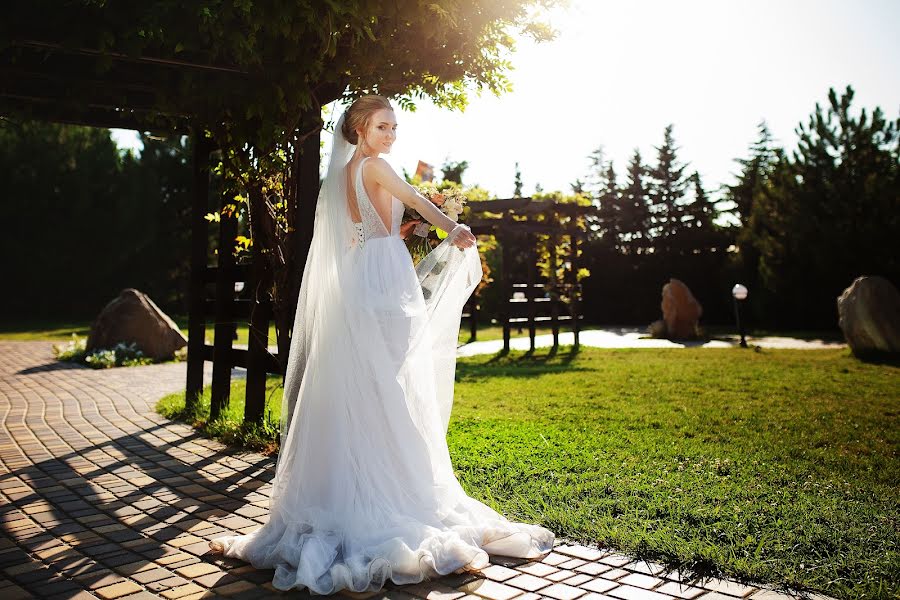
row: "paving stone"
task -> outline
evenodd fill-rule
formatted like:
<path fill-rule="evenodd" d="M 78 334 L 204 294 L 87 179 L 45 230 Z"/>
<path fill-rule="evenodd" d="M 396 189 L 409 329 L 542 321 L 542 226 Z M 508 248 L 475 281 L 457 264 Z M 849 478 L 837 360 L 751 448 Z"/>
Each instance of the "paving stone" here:
<path fill-rule="evenodd" d="M 553 566 L 555 566 L 563 562 L 566 562 L 572 558 L 554 551 L 550 553 L 540 561 L 544 563 Z"/>
<path fill-rule="evenodd" d="M 692 600 L 698 596 L 707 592 L 704 589 L 684 584 L 680 582 L 666 581 L 664 584 L 654 589 L 654 591 L 670 595 L 687 600 Z M 765 599 L 768 600 L 780 600 L 776 598 Z"/>
<path fill-rule="evenodd" d="M 194 594 L 195 594 L 207 591 L 197 584 L 191 583 L 186 584 L 163 591 L 160 595 L 165 598 L 172 599 L 177 599 Z"/>
<path fill-rule="evenodd" d="M 500 565 L 491 565 L 478 572 L 483 576 L 494 581 L 502 582 L 520 575 L 520 572 Z"/>
<path fill-rule="evenodd" d="M 545 576 L 548 580 L 555 582 L 559 582 L 566 579 L 570 578 L 576 574 L 574 571 L 564 570 L 560 570 Z"/>
<path fill-rule="evenodd" d="M 752 600 L 794 600 L 800 597 L 799 593 L 792 595 L 790 594 L 770 589 L 760 589 L 751 594 L 749 598 Z"/>
<path fill-rule="evenodd" d="M 403 586 L 402 590 L 419 598 L 424 598 L 428 600 L 457 600 L 466 595 L 465 592 L 458 591 L 437 581 L 427 581 L 418 584 Z"/>
<path fill-rule="evenodd" d="M 623 566 L 632 562 L 630 558 L 624 555 L 612 553 L 599 559 L 602 563 L 615 567 L 619 567 Z"/>
<path fill-rule="evenodd" d="M 217 567 L 208 563 L 198 562 L 187 566 L 179 567 L 174 569 L 176 573 L 186 578 L 191 579 L 213 573 L 222 573 L 222 571 Z"/>
<path fill-rule="evenodd" d="M 593 579 L 590 575 L 580 573 L 566 579 L 565 579 L 560 582 L 573 586 L 577 586 Z"/>
<path fill-rule="evenodd" d="M 705 589 L 722 593 L 728 595 L 742 598 L 748 596 L 755 591 L 757 588 L 727 580 L 714 578 L 697 583 Z"/>
<path fill-rule="evenodd" d="M 584 595 L 586 591 L 580 588 L 559 583 L 556 583 L 541 590 L 541 595 L 551 597 L 560 600 L 574 600 L 574 599 Z"/>
<path fill-rule="evenodd" d="M 665 594 L 628 585 L 620 585 L 607 592 L 607 595 L 624 600 L 672 600 L 672 596 Z"/>
<path fill-rule="evenodd" d="M 612 569 L 612 567 L 603 563 L 595 562 L 590 562 L 575 568 L 575 572 L 583 573 L 594 576 Z"/>
<path fill-rule="evenodd" d="M 526 574 L 519 574 L 519 575 L 504 582 L 508 585 L 522 589 L 530 592 L 534 592 L 550 585 L 551 585 L 551 582 L 545 579 Z"/>
<path fill-rule="evenodd" d="M 17 585 L 11 585 L 2 589 L 2 596 L 4 600 L 29 600 L 35 597 L 30 592 Z"/>
<path fill-rule="evenodd" d="M 616 580 L 618 583 L 630 585 L 646 589 L 652 589 L 664 582 L 658 578 L 640 573 L 632 573 Z"/>
<path fill-rule="evenodd" d="M 252 583 L 247 581 L 238 581 L 236 582 L 227 584 L 223 586 L 218 586 L 212 590 L 217 594 L 228 597 L 234 596 L 240 593 L 254 588 L 256 586 Z"/>
<path fill-rule="evenodd" d="M 514 587 L 493 581 L 489 579 L 480 579 L 464 585 L 459 588 L 460 591 L 473 594 L 491 600 L 508 600 L 522 594 L 522 590 Z"/>
<path fill-rule="evenodd" d="M 238 580 L 238 579 L 235 575 L 221 571 L 216 572 L 194 578 L 193 577 L 193 582 L 201 585 L 206 588 L 211 588 L 228 584 Z"/>
<path fill-rule="evenodd" d="M 131 581 L 126 580 L 115 584 L 95 589 L 92 591 L 97 596 L 106 600 L 116 599 L 140 591 L 142 587 Z"/>
<path fill-rule="evenodd" d="M 554 551 L 587 561 L 595 561 L 603 557 L 607 553 L 602 550 L 581 545 L 563 545 L 555 547 Z"/>
<path fill-rule="evenodd" d="M 665 566 L 654 562 L 646 561 L 635 561 L 625 565 L 623 568 L 648 575 L 659 575 L 667 571 Z"/>
<path fill-rule="evenodd" d="M 149 584 L 155 582 L 164 580 L 169 578 L 173 575 L 171 571 L 167 569 L 158 567 L 153 569 L 145 570 L 137 572 L 131 575 L 130 578 L 142 584 Z"/>
<path fill-rule="evenodd" d="M 555 567 L 542 563 L 536 562 L 538 563 L 530 563 L 516 567 L 516 570 L 538 577 L 545 577 L 560 570 Z"/>
<path fill-rule="evenodd" d="M 600 578 L 595 578 L 591 580 L 583 583 L 579 586 L 586 590 L 598 593 L 605 593 L 619 585 L 617 582 L 612 581 Z"/>

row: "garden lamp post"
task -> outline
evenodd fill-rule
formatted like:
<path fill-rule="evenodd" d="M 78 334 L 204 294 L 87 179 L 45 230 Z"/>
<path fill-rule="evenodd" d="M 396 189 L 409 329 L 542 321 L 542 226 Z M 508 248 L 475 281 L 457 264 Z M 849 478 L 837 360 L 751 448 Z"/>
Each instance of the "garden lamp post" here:
<path fill-rule="evenodd" d="M 743 325 L 740 318 L 740 303 L 746 299 L 748 295 L 748 288 L 741 284 L 736 284 L 732 289 L 732 294 L 734 301 L 735 313 L 738 329 L 741 337 L 740 344 L 741 347 L 746 348 L 747 346 L 744 329 Z"/>

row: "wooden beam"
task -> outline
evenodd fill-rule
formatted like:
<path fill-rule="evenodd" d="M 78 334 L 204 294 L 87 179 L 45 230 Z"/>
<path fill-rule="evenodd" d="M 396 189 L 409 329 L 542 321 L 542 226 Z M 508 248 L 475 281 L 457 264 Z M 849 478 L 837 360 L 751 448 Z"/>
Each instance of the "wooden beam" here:
<path fill-rule="evenodd" d="M 209 156 L 212 145 L 201 131 L 195 131 L 193 151 L 193 177 L 192 188 L 193 196 L 191 214 L 191 256 L 189 302 L 188 349 L 186 388 L 186 407 L 190 408 L 196 405 L 203 388 L 203 377 L 205 333 L 204 302 L 204 276 L 207 265 L 207 222 L 204 217 L 208 207 L 209 177 Z"/>
<path fill-rule="evenodd" d="M 215 421 L 229 404 L 231 376 L 233 361 L 231 356 L 234 334 L 236 330 L 236 319 L 232 316 L 234 297 L 234 282 L 227 274 L 234 265 L 234 240 L 237 233 L 237 218 L 220 213 L 217 260 L 218 269 L 215 287 L 215 314 L 213 375 L 211 389 L 210 421 Z M 222 204 L 228 203 L 228 199 L 223 195 Z"/>

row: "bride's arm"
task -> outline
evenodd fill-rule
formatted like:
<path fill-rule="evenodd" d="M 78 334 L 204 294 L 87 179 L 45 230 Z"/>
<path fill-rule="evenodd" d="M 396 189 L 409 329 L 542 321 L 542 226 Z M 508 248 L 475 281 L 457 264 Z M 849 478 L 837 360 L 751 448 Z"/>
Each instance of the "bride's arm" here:
<path fill-rule="evenodd" d="M 384 159 L 377 158 L 367 161 L 363 166 L 376 182 L 404 204 L 413 208 L 425 219 L 430 223 L 447 232 L 451 232 L 459 225 L 462 230 L 457 232 L 453 243 L 461 247 L 471 246 L 475 242 L 475 238 L 467 226 L 459 224 L 451 219 L 432 203 L 396 174 L 392 168 Z"/>

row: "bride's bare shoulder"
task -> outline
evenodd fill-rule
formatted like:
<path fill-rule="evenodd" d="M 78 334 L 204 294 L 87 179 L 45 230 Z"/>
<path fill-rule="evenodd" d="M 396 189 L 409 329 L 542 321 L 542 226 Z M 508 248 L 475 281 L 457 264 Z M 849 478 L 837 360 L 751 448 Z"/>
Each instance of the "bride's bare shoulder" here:
<path fill-rule="evenodd" d="M 387 161 L 380 157 L 373 157 L 367 160 L 366 160 L 363 166 L 364 172 L 367 171 L 375 175 L 379 179 L 386 175 L 392 174 L 396 175 L 391 165 Z"/>

